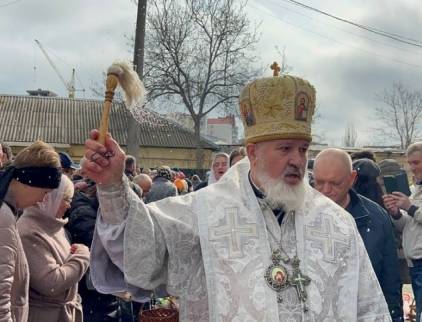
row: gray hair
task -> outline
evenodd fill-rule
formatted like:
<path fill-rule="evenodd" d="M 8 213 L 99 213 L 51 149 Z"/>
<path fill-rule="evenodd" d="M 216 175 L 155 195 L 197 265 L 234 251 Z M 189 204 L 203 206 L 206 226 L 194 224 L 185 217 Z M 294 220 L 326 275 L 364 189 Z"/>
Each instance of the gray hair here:
<path fill-rule="evenodd" d="M 422 153 L 422 141 L 418 141 L 420 142 L 416 142 L 410 145 L 409 146 L 406 151 L 406 156 L 408 156 L 416 152 L 418 152 Z"/>

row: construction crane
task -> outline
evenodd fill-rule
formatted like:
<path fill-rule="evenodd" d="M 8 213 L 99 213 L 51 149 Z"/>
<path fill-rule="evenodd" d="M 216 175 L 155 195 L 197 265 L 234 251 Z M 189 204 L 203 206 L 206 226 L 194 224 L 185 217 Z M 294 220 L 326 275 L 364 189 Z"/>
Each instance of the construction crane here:
<path fill-rule="evenodd" d="M 68 97 L 74 100 L 76 91 L 75 86 L 75 70 L 73 67 L 71 78 L 69 82 L 66 81 L 54 63 L 49 56 L 47 52 L 42 45 L 36 38 L 35 40 L 36 44 L 37 44 L 56 73 L 64 85 L 68 92 Z"/>

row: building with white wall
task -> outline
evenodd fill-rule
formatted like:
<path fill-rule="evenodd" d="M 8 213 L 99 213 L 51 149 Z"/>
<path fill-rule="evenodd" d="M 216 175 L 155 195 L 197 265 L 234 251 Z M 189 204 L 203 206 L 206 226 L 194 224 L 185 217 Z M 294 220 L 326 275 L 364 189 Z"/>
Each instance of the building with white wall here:
<path fill-rule="evenodd" d="M 238 139 L 238 128 L 237 128 L 234 115 L 230 115 L 225 117 L 211 118 L 207 118 L 207 135 L 215 137 L 220 139 L 228 144 L 233 144 L 237 143 Z"/>

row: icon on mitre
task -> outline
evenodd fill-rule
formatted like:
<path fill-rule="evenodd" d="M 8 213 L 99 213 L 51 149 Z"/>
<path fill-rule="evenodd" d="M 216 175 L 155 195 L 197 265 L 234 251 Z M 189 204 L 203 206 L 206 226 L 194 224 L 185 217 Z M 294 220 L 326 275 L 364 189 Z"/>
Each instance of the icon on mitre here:
<path fill-rule="evenodd" d="M 255 117 L 253 112 L 252 108 L 249 103 L 245 102 L 242 102 L 240 106 L 241 113 L 244 120 L 244 121 L 248 127 L 255 125 L 256 123 Z"/>
<path fill-rule="evenodd" d="M 310 100 L 308 96 L 305 92 L 300 92 L 296 95 L 295 104 L 295 120 L 302 121 L 307 121 L 308 113 L 308 109 L 310 102 Z"/>

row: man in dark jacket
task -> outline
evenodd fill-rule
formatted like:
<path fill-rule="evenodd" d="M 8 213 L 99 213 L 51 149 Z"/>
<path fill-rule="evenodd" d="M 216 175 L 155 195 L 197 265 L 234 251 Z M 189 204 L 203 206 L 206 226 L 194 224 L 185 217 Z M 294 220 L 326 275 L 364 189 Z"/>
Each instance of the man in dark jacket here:
<path fill-rule="evenodd" d="M 90 182 L 82 190 L 76 189 L 71 203 L 71 207 L 66 214 L 68 217 L 68 223 L 66 227 L 71 236 L 72 243 L 81 243 L 89 247 L 91 246 L 98 208 L 98 201 L 96 197 L 96 188 L 94 182 Z"/>
<path fill-rule="evenodd" d="M 394 237 L 392 224 L 385 210 L 374 202 L 356 193 L 352 188 L 354 182 L 356 177 L 356 171 L 352 169 L 352 164 L 350 156 L 344 151 L 336 149 L 325 149 L 316 157 L 313 170 L 315 188 L 320 192 L 348 211 L 354 218 L 359 232 L 362 238 L 377 277 L 384 294 L 393 321 L 403 321 L 403 316 L 401 290 L 401 285 L 396 246 Z"/>

